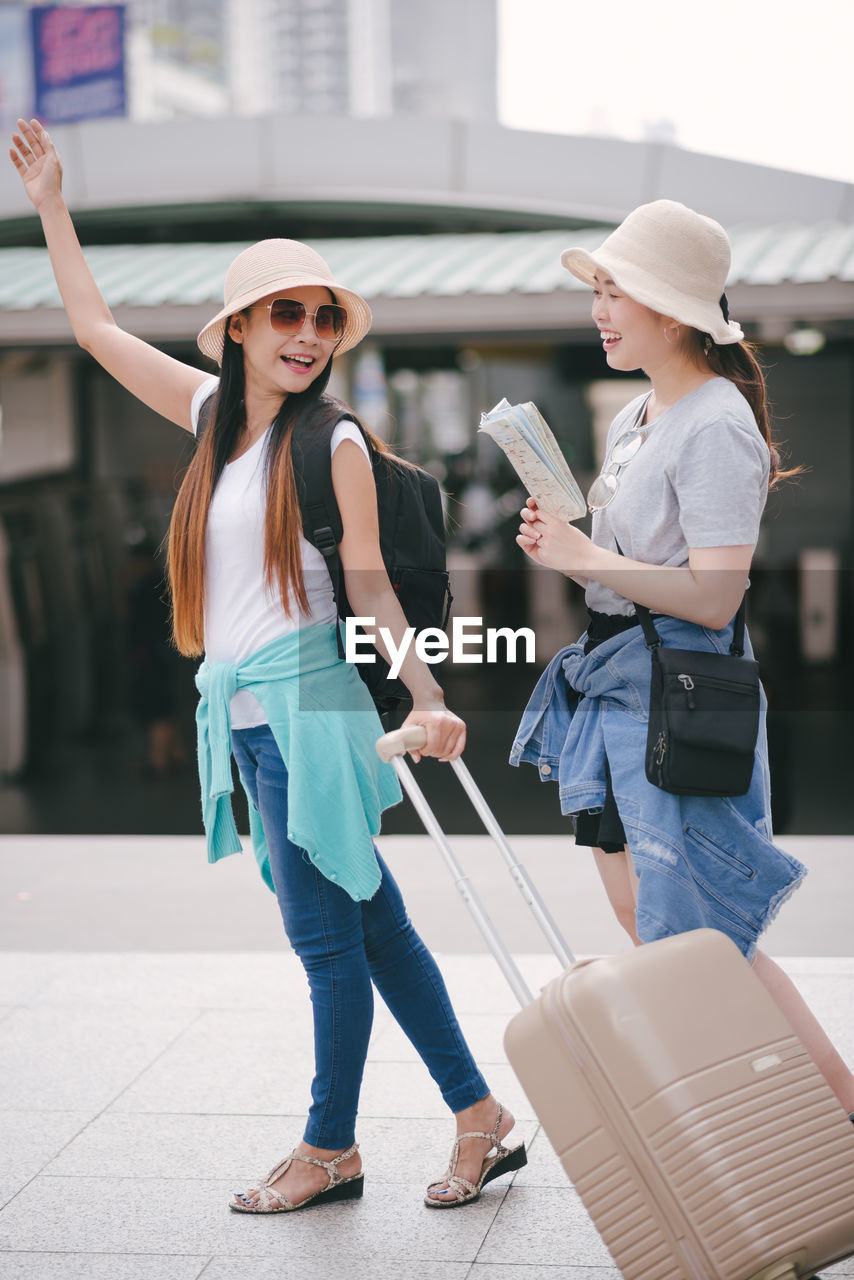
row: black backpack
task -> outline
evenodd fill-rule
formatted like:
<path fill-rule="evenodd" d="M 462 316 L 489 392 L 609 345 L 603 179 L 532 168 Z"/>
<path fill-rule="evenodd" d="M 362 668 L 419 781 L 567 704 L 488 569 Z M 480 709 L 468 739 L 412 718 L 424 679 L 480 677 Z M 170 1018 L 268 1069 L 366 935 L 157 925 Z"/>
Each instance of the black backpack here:
<path fill-rule="evenodd" d="M 449 577 L 446 568 L 444 519 L 440 487 L 435 477 L 415 465 L 376 450 L 360 426 L 370 455 L 377 493 L 381 554 L 391 583 L 410 626 L 419 631 L 428 627 L 446 628 L 452 602 Z M 300 414 L 293 428 L 292 455 L 304 537 L 323 554 L 331 579 L 339 619 L 354 615 L 347 599 L 338 547 L 343 535 L 343 525 L 333 489 L 331 465 L 331 438 L 336 425 L 343 419 L 355 420 L 345 404 L 324 395 L 310 413 Z M 411 698 L 401 679 L 388 679 L 389 666 L 377 651 L 375 663 L 357 663 L 357 669 L 381 714 L 393 710 Z M 210 420 L 216 398 L 210 397 L 202 404 L 196 436 L 197 443 Z M 338 651 L 343 659 L 344 649 L 339 626 Z"/>
<path fill-rule="evenodd" d="M 381 554 L 391 583 L 410 626 L 420 629 L 446 627 L 452 602 L 449 578 L 446 568 L 444 518 L 440 487 L 434 476 L 415 465 L 376 450 L 360 426 L 370 455 L 377 493 Z M 331 479 L 331 436 L 341 419 L 354 419 L 351 411 L 342 403 L 324 395 L 321 401 L 328 413 L 319 423 L 315 414 L 297 421 L 292 439 L 292 456 L 301 511 L 304 538 L 324 555 L 331 579 L 339 619 L 354 615 L 346 596 L 338 546 L 344 533 Z M 356 665 L 381 714 L 392 710 L 411 697 L 401 679 L 388 679 L 389 666 L 377 651 L 375 662 Z M 339 655 L 344 655 L 339 629 Z"/>

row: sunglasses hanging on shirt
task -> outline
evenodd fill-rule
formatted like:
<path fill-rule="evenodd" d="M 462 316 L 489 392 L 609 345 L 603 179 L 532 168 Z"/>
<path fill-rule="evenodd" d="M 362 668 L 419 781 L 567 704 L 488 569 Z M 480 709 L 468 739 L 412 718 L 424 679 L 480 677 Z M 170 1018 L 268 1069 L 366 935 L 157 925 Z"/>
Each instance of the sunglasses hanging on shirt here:
<path fill-rule="evenodd" d="M 603 509 L 612 501 L 619 488 L 620 472 L 635 456 L 649 433 L 653 424 L 642 430 L 640 426 L 644 416 L 649 398 L 648 394 L 642 403 L 633 427 L 616 441 L 610 452 L 607 462 L 602 472 L 592 484 L 587 496 L 588 509 L 592 514 Z"/>

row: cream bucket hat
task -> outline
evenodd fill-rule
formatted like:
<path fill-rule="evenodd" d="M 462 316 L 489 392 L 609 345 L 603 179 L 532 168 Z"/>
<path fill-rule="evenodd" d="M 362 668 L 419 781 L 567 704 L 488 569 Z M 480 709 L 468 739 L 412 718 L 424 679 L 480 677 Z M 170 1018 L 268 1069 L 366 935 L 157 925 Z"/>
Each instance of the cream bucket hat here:
<path fill-rule="evenodd" d="M 671 200 L 658 200 L 635 208 L 592 254 L 581 248 L 569 248 L 561 254 L 561 262 L 571 273 L 587 284 L 594 284 L 594 272 L 607 273 L 627 296 L 659 313 L 710 336 L 719 345 L 736 343 L 745 337 L 739 325 L 729 319 L 724 290 L 731 263 L 730 242 L 721 224 Z"/>
<path fill-rule="evenodd" d="M 369 330 L 372 317 L 368 304 L 357 294 L 334 281 L 329 267 L 320 255 L 303 243 L 288 239 L 267 239 L 256 243 L 239 254 L 227 269 L 224 291 L 224 306 L 198 335 L 197 342 L 202 352 L 220 364 L 222 359 L 227 318 L 270 294 L 298 287 L 319 285 L 333 291 L 336 301 L 347 310 L 347 320 L 342 337 L 336 347 L 336 354 L 349 350 L 357 344 Z"/>

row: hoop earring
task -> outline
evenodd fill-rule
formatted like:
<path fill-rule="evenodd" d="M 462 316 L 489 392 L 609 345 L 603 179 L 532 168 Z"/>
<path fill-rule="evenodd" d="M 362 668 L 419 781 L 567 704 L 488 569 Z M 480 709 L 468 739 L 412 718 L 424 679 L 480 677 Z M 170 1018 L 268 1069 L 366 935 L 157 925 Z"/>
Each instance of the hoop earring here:
<path fill-rule="evenodd" d="M 668 335 L 666 327 L 663 331 L 665 339 L 668 343 L 668 344 L 672 343 L 672 339 Z M 680 326 L 678 324 L 674 329 L 674 334 L 678 336 Z"/>

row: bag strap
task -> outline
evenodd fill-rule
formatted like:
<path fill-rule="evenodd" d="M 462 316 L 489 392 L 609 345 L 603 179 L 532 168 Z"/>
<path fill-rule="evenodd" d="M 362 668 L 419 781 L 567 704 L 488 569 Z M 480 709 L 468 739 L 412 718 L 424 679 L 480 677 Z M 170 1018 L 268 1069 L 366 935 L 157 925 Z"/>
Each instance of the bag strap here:
<path fill-rule="evenodd" d="M 197 446 L 199 444 L 203 435 L 208 428 L 212 419 L 216 401 L 216 392 L 212 392 L 212 394 L 206 397 L 200 407 L 195 434 L 195 440 Z"/>
<path fill-rule="evenodd" d="M 644 634 L 646 647 L 650 650 L 662 647 L 663 642 L 656 629 L 649 610 L 645 606 L 632 602 Z"/>
<path fill-rule="evenodd" d="M 634 608 L 644 634 L 646 647 L 651 651 L 657 648 L 663 647 L 663 642 L 654 624 L 650 611 L 646 606 L 632 602 Z M 744 657 L 744 645 L 746 614 L 746 591 L 737 610 L 734 621 L 733 637 L 729 649 L 731 655 L 737 657 Z M 624 555 L 618 541 L 615 536 L 615 544 L 619 555 Z"/>
<path fill-rule="evenodd" d="M 336 611 L 336 632 L 338 657 L 345 658 L 340 621 L 345 593 L 339 547 L 343 534 L 343 524 L 332 484 L 331 457 L 331 437 L 341 418 L 350 416 L 343 411 L 317 427 L 298 420 L 294 427 L 291 443 L 293 466 L 304 538 L 323 555 L 330 578 Z"/>

